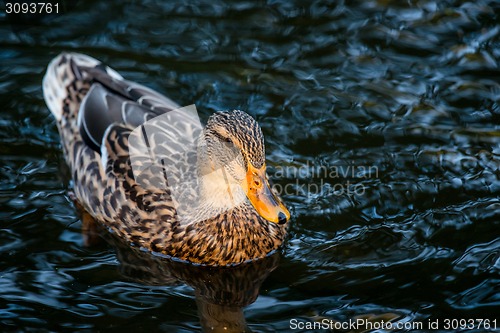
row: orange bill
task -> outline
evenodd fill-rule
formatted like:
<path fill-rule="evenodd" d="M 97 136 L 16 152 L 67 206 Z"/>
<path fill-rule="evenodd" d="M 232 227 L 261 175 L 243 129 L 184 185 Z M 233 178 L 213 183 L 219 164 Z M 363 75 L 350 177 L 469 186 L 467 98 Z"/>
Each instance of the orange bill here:
<path fill-rule="evenodd" d="M 278 197 L 273 193 L 267 180 L 266 173 L 266 167 L 264 164 L 259 170 L 250 165 L 246 177 L 243 181 L 242 185 L 245 190 L 250 201 L 260 216 L 271 222 L 282 224 L 286 223 L 290 218 L 290 214 L 288 210 Z"/>

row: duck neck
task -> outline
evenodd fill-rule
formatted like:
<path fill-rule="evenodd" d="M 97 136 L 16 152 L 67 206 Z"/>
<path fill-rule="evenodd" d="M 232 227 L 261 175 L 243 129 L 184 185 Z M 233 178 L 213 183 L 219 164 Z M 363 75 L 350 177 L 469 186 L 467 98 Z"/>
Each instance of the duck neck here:
<path fill-rule="evenodd" d="M 241 205 L 245 203 L 246 199 L 246 195 L 240 184 L 235 183 L 224 168 L 214 169 L 210 167 L 202 170 L 200 178 L 200 205 L 205 209 L 214 215 L 218 215 Z"/>

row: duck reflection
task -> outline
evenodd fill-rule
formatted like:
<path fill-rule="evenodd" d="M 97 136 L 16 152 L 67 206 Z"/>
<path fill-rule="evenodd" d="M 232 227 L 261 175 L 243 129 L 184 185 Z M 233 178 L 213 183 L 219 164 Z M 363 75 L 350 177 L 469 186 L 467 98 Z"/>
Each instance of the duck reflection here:
<path fill-rule="evenodd" d="M 95 222 L 91 216 L 79 209 L 81 217 L 84 242 L 86 246 L 94 246 L 104 241 L 112 246 L 116 251 L 117 258 L 120 264 L 119 269 L 121 274 L 132 281 L 147 285 L 175 285 L 181 283 L 185 283 L 194 289 L 197 307 L 202 328 L 204 332 L 251 332 L 244 317 L 243 308 L 253 303 L 258 296 L 260 287 L 269 274 L 277 267 L 280 255 L 276 253 L 262 259 L 232 267 L 211 267 L 195 265 L 153 255 L 133 247 L 128 246 L 104 230 Z"/>

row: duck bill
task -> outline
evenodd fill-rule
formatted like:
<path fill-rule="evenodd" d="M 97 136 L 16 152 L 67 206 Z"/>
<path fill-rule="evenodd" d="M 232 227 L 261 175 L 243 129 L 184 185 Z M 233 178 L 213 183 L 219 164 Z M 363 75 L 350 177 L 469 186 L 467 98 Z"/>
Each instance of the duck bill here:
<path fill-rule="evenodd" d="M 277 196 L 272 191 L 266 176 L 266 168 L 264 164 L 259 170 L 250 165 L 245 179 L 243 182 L 243 187 L 246 191 L 247 197 L 260 216 L 269 221 L 280 224 L 286 223 L 290 218 L 290 214 L 288 210 Z"/>

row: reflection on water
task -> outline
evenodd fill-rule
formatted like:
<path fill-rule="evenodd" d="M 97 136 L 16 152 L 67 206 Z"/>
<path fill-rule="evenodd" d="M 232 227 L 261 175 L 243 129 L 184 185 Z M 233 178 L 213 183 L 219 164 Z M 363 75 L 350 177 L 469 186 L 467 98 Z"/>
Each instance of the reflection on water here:
<path fill-rule="evenodd" d="M 202 329 L 206 332 L 243 332 L 250 331 L 246 323 L 242 309 L 255 301 L 259 293 L 259 288 L 269 273 L 277 267 L 280 258 L 277 253 L 262 260 L 233 267 L 225 268 L 217 268 L 196 266 L 148 255 L 135 249 L 127 248 L 120 242 L 113 242 L 116 246 L 120 272 L 128 279 L 143 285 L 168 286 L 184 283 L 193 288 Z"/>
<path fill-rule="evenodd" d="M 205 118 L 216 109 L 243 108 L 258 119 L 266 138 L 266 153 L 275 186 L 285 189 L 284 197 L 294 214 L 289 238 L 277 268 L 265 267 L 244 307 L 228 311 L 256 332 L 290 330 L 290 319 L 313 323 L 324 318 L 338 322 L 369 315 L 401 322 L 418 322 L 446 318 L 496 318 L 499 305 L 500 129 L 499 82 L 500 46 L 500 8 L 497 1 L 372 1 L 326 2 L 272 1 L 265 3 L 239 0 L 214 2 L 198 1 L 187 3 L 141 1 L 136 2 L 102 1 L 72 2 L 61 15 L 42 18 L 36 22 L 0 16 L 0 216 L 0 327 L 7 330 L 68 331 L 128 330 L 141 331 L 197 331 L 215 314 L 227 312 L 225 306 L 204 307 L 203 289 L 182 276 L 174 276 L 183 283 L 158 285 L 132 279 L 119 259 L 134 254 L 105 245 L 84 247 L 80 220 L 67 194 L 68 185 L 55 122 L 43 103 L 40 81 L 48 61 L 63 50 L 73 50 L 105 60 L 129 80 L 138 81 L 164 93 L 183 105 L 195 104 Z M 337 169 L 338 175 L 316 175 L 292 170 Z M 146 275 L 162 267 L 157 262 L 141 271 Z M 376 172 L 363 172 L 358 167 L 375 168 Z"/>

